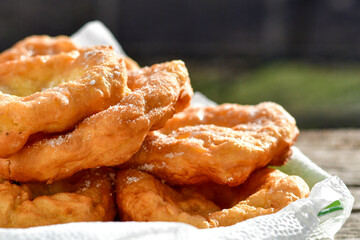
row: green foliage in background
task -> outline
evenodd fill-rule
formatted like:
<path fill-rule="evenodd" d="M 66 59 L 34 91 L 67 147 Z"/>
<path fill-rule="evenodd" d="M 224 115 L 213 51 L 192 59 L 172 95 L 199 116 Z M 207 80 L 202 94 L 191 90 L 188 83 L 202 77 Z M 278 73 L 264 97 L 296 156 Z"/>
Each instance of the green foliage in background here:
<path fill-rule="evenodd" d="M 299 126 L 304 128 L 349 127 L 360 127 L 360 65 L 323 65 L 300 62 L 275 62 L 257 68 L 241 70 L 218 67 L 194 66 L 191 70 L 190 75 L 194 89 L 203 93 L 211 99 L 219 103 L 230 102 L 245 104 L 254 104 L 264 101 L 274 101 L 284 106 L 298 121 Z"/>

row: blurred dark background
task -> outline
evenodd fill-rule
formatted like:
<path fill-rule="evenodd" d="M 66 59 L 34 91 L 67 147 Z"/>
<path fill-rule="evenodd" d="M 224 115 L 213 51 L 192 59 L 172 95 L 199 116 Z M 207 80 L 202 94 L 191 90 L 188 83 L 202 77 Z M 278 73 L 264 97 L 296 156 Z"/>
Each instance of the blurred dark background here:
<path fill-rule="evenodd" d="M 281 104 L 296 117 L 300 128 L 360 127 L 360 1 L 352 0 L 260 0 L 245 1 L 233 0 L 224 1 L 218 0 L 177 1 L 159 0 L 152 1 L 140 0 L 72 0 L 54 1 L 26 0 L 0 1 L 0 50 L 4 50 L 26 36 L 37 34 L 60 35 L 70 35 L 89 21 L 98 19 L 108 27 L 119 41 L 127 54 L 143 65 L 174 59 L 183 59 L 187 64 L 194 89 L 202 92 L 211 99 L 219 103 L 228 102 L 235 102 L 243 104 L 253 104 L 263 101 L 274 101 Z"/>

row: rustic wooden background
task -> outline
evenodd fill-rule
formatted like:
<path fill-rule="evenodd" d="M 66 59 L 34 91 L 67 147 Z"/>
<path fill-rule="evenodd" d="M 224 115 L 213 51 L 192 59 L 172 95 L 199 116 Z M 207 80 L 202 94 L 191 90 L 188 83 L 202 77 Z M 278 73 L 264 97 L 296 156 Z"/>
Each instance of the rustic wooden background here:
<path fill-rule="evenodd" d="M 297 147 L 314 162 L 330 174 L 339 176 L 343 180 L 350 190 L 355 199 L 354 206 L 350 217 L 339 232 L 336 235 L 336 239 L 360 239 L 360 129 L 339 129 L 337 130 L 311 130 L 301 131 L 301 133 L 297 143 Z"/>

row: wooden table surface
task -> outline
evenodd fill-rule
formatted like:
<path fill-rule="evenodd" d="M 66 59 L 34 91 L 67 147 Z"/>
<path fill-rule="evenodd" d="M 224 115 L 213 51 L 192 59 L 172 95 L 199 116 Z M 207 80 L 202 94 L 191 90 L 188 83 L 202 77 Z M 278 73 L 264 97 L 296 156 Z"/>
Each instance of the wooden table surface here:
<path fill-rule="evenodd" d="M 341 230 L 336 234 L 335 239 L 360 239 L 360 129 L 341 129 L 337 130 L 302 130 L 296 144 L 298 148 L 314 162 L 330 174 L 339 176 L 343 180 L 350 190 L 355 199 L 352 213 L 350 217 L 343 226 Z"/>

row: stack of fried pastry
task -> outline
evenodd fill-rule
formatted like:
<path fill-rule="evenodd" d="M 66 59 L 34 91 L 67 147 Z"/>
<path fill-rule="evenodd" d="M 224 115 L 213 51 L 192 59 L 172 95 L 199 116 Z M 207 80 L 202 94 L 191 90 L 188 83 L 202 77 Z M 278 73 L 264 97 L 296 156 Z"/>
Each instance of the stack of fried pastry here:
<path fill-rule="evenodd" d="M 188 107 L 193 94 L 187 70 L 183 62 L 178 60 L 141 68 L 131 59 L 119 56 L 108 46 L 80 48 L 67 37 L 32 36 L 27 38 L 0 54 L 0 213 L 0 227 L 26 227 L 83 221 L 169 221 L 188 223 L 199 228 L 207 228 L 232 225 L 249 218 L 276 212 L 298 199 L 309 196 L 309 188 L 300 177 L 287 175 L 267 166 L 284 164 L 288 158 L 298 133 L 295 121 L 282 107 L 274 103 L 267 102 L 252 106 L 225 104 L 213 107 Z"/>

